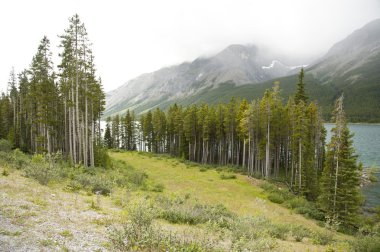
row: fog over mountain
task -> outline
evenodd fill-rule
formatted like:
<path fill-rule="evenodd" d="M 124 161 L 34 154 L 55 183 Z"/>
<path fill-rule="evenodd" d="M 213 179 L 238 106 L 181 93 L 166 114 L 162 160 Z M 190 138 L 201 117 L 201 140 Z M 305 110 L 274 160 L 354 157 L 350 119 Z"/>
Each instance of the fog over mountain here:
<path fill-rule="evenodd" d="M 298 70 L 301 66 L 297 66 L 287 65 L 287 62 L 292 62 L 292 60 L 279 55 L 277 57 L 253 45 L 230 45 L 222 51 L 211 57 L 201 57 L 191 62 L 186 62 L 179 65 L 161 69 L 152 73 L 144 74 L 127 82 L 123 85 L 107 94 L 107 113 L 115 112 L 123 107 L 132 107 L 136 105 L 141 106 L 148 103 L 160 102 L 164 100 L 168 101 L 195 94 L 207 88 L 216 88 L 220 83 L 231 82 L 238 86 L 249 83 L 253 84 L 279 77 L 285 76 L 293 73 Z"/>
<path fill-rule="evenodd" d="M 292 0 L 288 1 L 278 0 L 234 0 L 204 1 L 200 0 L 186 1 L 167 0 L 157 1 L 150 0 L 132 1 L 115 0 L 110 2 L 83 0 L 50 1 L 44 0 L 14 0 L 12 1 L 3 1 L 0 10 L 0 21 L 4 37 L 0 51 L 0 91 L 6 90 L 10 69 L 14 66 L 17 74 L 28 67 L 40 40 L 45 35 L 49 38 L 55 67 L 60 63 L 58 44 L 60 40 L 57 35 L 65 28 L 67 18 L 77 12 L 85 24 L 93 44 L 96 68 L 102 79 L 103 87 L 107 92 L 115 89 L 127 81 L 133 79 L 142 74 L 152 72 L 162 68 L 180 64 L 186 61 L 191 62 L 200 56 L 208 58 L 216 54 L 232 44 L 245 44 L 253 43 L 262 51 L 266 46 L 269 51 L 292 56 L 292 61 L 296 58 L 315 58 L 324 55 L 332 44 L 344 38 L 355 29 L 380 16 L 380 2 L 376 0 L 335 0 L 327 1 L 307 0 Z M 301 65 L 310 60 L 284 63 L 287 65 Z"/>
<path fill-rule="evenodd" d="M 337 82 L 337 78 L 343 78 L 347 85 L 349 83 L 351 84 L 356 83 L 360 86 L 360 80 L 364 81 L 366 78 L 373 77 L 376 73 L 380 73 L 380 70 L 368 72 L 371 67 L 380 64 L 380 19 L 376 19 L 363 27 L 355 31 L 343 40 L 333 45 L 331 49 L 310 69 L 314 76 L 321 80 L 322 84 Z"/>
<path fill-rule="evenodd" d="M 117 89 L 107 94 L 107 104 L 106 115 L 122 113 L 127 109 L 133 109 L 140 113 L 156 107 L 164 108 L 170 104 L 175 102 L 186 105 L 198 102 L 214 103 L 228 100 L 232 96 L 250 99 L 260 97 L 266 88 L 271 88 L 274 80 L 279 80 L 285 95 L 290 95 L 294 90 L 297 80 L 296 75 L 301 67 L 305 67 L 307 80 L 307 87 L 312 99 L 317 100 L 326 113 L 327 118 L 331 107 L 336 97 L 342 93 L 345 95 L 347 112 L 352 120 L 366 120 L 379 117 L 380 97 L 380 19 L 377 19 L 354 31 L 344 39 L 334 44 L 326 54 L 312 62 L 295 63 L 294 58 L 278 55 L 254 45 L 232 45 L 211 57 L 203 57 L 190 62 L 162 69 L 152 73 L 147 73 L 129 81 Z"/>

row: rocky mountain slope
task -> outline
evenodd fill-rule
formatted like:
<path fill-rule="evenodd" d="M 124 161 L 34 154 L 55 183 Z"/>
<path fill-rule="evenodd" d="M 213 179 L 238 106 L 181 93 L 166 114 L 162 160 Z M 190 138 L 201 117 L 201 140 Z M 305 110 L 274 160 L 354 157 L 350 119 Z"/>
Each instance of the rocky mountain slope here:
<path fill-rule="evenodd" d="M 106 114 L 115 114 L 128 108 L 133 109 L 144 107 L 151 108 L 164 101 L 174 100 L 201 93 L 206 89 L 210 89 L 217 88 L 220 83 L 232 82 L 237 86 L 249 83 L 254 84 L 275 78 L 288 75 L 298 68 L 294 66 L 290 67 L 278 60 L 273 59 L 257 47 L 252 45 L 247 46 L 239 45 L 231 45 L 219 53 L 212 57 L 206 58 L 198 58 L 192 62 L 188 62 L 178 65 L 161 69 L 155 72 L 142 75 L 129 81 L 115 90 L 107 94 L 107 109 Z"/>
<path fill-rule="evenodd" d="M 129 82 L 118 89 L 108 94 L 107 99 L 107 115 L 122 112 L 126 109 L 134 109 L 139 113 L 158 106 L 164 108 L 175 102 L 184 105 L 201 102 L 211 103 L 226 102 L 233 96 L 250 100 L 254 98 L 261 97 L 266 89 L 271 88 L 274 80 L 279 80 L 284 98 L 294 93 L 297 80 L 297 73 L 300 67 L 290 67 L 278 61 L 261 54 L 257 47 L 252 46 L 248 47 L 235 45 L 229 47 L 217 55 L 208 59 L 198 59 L 191 63 L 187 63 L 167 69 L 163 69 L 151 74 L 147 74 Z M 345 108 L 350 121 L 380 122 L 380 18 L 367 24 L 336 44 L 322 57 L 306 68 L 306 85 L 310 98 L 317 101 L 322 108 L 326 119 L 328 120 L 336 97 L 343 93 L 345 97 Z M 158 80 L 157 76 L 162 76 L 165 71 L 175 73 L 176 79 L 166 79 L 166 83 Z M 141 79 L 148 80 L 150 87 L 141 85 Z M 184 68 L 183 72 L 177 71 Z M 182 80 L 187 78 L 187 82 Z"/>

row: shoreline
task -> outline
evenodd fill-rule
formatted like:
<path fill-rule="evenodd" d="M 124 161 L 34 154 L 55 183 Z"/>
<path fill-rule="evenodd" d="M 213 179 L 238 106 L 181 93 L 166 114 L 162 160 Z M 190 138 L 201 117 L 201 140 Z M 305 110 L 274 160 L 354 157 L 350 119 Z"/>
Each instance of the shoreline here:
<path fill-rule="evenodd" d="M 361 178 L 360 187 L 363 188 L 367 186 L 373 185 L 379 182 L 379 176 L 380 172 L 378 167 L 375 168 L 371 167 L 363 167 Z"/>
<path fill-rule="evenodd" d="M 369 125 L 374 126 L 372 125 L 379 126 L 380 126 L 380 122 L 373 123 L 367 122 L 353 122 L 355 123 L 351 122 L 348 122 L 348 125 Z M 324 122 L 324 124 L 335 124 L 332 122 Z"/>

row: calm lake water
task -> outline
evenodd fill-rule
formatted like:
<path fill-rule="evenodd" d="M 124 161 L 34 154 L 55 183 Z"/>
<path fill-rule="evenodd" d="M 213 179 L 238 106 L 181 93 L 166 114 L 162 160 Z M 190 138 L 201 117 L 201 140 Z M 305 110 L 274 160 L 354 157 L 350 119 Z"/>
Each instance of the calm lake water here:
<path fill-rule="evenodd" d="M 354 146 L 356 150 L 356 154 L 358 155 L 358 160 L 362 162 L 364 167 L 366 168 L 374 166 L 380 167 L 380 125 L 376 124 L 349 124 L 349 129 L 354 135 L 353 139 L 354 141 Z M 366 199 L 365 208 L 369 208 L 374 207 L 380 204 L 380 183 L 377 182 L 363 188 L 363 193 Z M 330 130 L 334 125 L 326 122 L 325 127 L 328 132 L 327 139 L 329 143 L 331 135 Z M 378 172 L 377 176 L 380 182 L 380 175 Z"/>

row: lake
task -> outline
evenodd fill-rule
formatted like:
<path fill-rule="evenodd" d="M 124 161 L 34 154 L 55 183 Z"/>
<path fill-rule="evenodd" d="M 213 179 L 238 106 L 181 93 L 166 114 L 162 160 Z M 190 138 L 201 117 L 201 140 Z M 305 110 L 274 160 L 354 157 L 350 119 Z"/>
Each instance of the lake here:
<path fill-rule="evenodd" d="M 356 154 L 358 155 L 358 160 L 364 164 L 362 165 L 366 168 L 374 166 L 380 167 L 380 124 L 349 124 L 350 133 L 354 133 L 353 142 L 354 140 L 354 146 L 356 150 Z M 376 182 L 363 188 L 363 193 L 366 199 L 364 208 L 371 208 L 376 206 L 380 204 L 380 183 Z M 334 124 L 326 123 L 325 127 L 328 132 L 327 136 L 326 141 L 329 142 L 331 135 L 330 131 Z M 380 175 L 378 172 L 377 176 L 380 181 Z"/>

